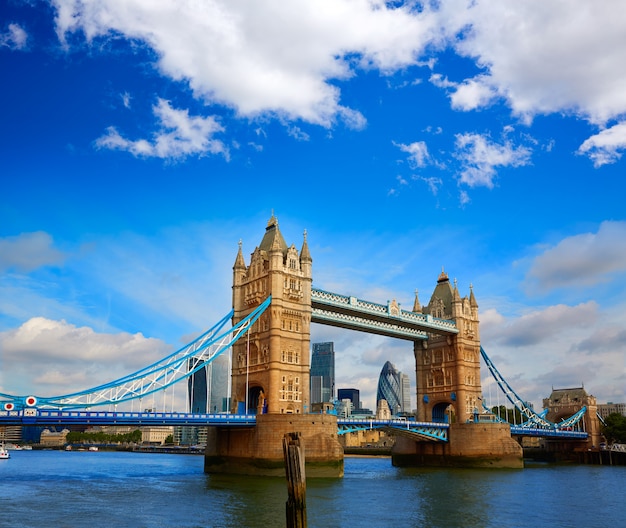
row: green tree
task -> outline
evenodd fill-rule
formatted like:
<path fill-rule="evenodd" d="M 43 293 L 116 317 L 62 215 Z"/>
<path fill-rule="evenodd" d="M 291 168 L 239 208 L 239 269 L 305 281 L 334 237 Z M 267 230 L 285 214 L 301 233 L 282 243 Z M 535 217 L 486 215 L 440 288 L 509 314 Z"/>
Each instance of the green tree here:
<path fill-rule="evenodd" d="M 611 413 L 605 420 L 605 424 L 602 428 L 602 433 L 606 438 L 609 443 L 626 443 L 626 417 L 618 413 Z"/>

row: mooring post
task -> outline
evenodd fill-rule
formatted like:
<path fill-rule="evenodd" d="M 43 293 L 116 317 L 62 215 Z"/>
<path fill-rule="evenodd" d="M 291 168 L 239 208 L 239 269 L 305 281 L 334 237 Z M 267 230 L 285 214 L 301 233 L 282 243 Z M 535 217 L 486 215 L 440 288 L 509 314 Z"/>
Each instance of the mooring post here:
<path fill-rule="evenodd" d="M 301 432 L 286 433 L 283 439 L 283 446 L 286 476 L 288 489 L 288 499 L 286 505 L 286 524 L 287 528 L 307 528 L 306 501 L 306 489 L 305 460 L 304 447 L 301 442 Z"/>

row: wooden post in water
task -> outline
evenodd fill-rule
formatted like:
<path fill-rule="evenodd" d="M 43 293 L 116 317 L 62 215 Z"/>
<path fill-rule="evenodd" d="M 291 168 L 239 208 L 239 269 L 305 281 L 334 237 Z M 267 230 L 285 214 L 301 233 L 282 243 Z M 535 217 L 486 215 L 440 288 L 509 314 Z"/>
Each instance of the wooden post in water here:
<path fill-rule="evenodd" d="M 283 439 L 283 446 L 286 476 L 288 489 L 288 499 L 286 505 L 286 524 L 287 528 L 307 528 L 306 501 L 306 489 L 305 460 L 304 447 L 301 442 L 301 432 L 286 433 Z"/>

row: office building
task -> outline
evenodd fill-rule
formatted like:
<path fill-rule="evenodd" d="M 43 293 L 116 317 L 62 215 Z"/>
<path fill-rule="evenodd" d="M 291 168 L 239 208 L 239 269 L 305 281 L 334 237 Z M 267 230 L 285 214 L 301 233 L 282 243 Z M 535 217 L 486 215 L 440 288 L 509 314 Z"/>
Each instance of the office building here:
<path fill-rule="evenodd" d="M 337 390 L 337 399 L 340 401 L 347 399 L 351 401 L 353 410 L 361 409 L 360 400 L 360 392 L 358 389 L 350 388 L 342 388 Z"/>
<path fill-rule="evenodd" d="M 334 342 L 326 342 L 324 343 L 313 343 L 312 348 L 312 352 L 310 374 L 311 384 L 310 388 L 311 404 L 330 402 L 334 400 L 335 396 L 335 363 Z"/>
<path fill-rule="evenodd" d="M 401 413 L 412 413 L 411 400 L 411 393 L 410 380 L 408 375 L 404 373 L 400 373 L 401 402 Z"/>
<path fill-rule="evenodd" d="M 377 405 L 380 400 L 386 400 L 392 415 L 398 415 L 402 410 L 401 387 L 401 381 L 400 374 L 401 374 L 391 362 L 387 361 L 384 365 L 380 373 L 377 391 Z"/>

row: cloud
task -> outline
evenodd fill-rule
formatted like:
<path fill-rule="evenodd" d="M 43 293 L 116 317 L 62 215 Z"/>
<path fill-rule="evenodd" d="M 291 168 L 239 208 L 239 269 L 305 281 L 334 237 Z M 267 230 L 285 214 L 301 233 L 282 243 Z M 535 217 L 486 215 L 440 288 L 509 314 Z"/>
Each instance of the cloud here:
<path fill-rule="evenodd" d="M 202 155 L 206 153 L 221 154 L 228 159 L 228 150 L 222 141 L 213 139 L 214 135 L 225 130 L 213 116 L 204 117 L 190 116 L 188 110 L 173 109 L 168 101 L 159 98 L 157 103 L 153 108 L 154 115 L 159 121 L 160 131 L 154 135 L 151 141 L 145 139 L 131 140 L 122 137 L 114 127 L 108 127 L 106 134 L 96 140 L 96 147 L 126 151 L 138 157 L 155 157 L 167 159 L 181 159 L 191 155 Z"/>
<path fill-rule="evenodd" d="M 364 124 L 360 114 L 340 104 L 340 89 L 328 81 L 349 79 L 356 69 L 377 69 L 385 73 L 418 63 L 419 53 L 432 38 L 434 20 L 411 4 L 395 7 L 381 1 L 351 0 L 281 2 L 270 0 L 248 3 L 209 1 L 160 3 L 157 10 L 149 0 L 55 0 L 57 35 L 67 45 L 69 35 L 82 32 L 88 41 L 120 35 L 146 43 L 157 53 L 159 70 L 169 78 L 188 83 L 197 98 L 231 107 L 241 116 L 252 117 L 262 114 L 275 114 L 291 120 L 300 120 L 328 127 L 339 117 L 348 121 L 352 127 Z"/>
<path fill-rule="evenodd" d="M 526 278 L 532 286 L 540 291 L 546 291 L 562 287 L 577 287 L 593 285 L 607 280 L 610 274 L 626 272 L 626 222 L 617 222 L 607 221 L 602 223 L 596 233 L 585 233 L 568 237 L 564 239 L 535 258 L 529 270 Z"/>
<path fill-rule="evenodd" d="M 42 317 L 33 317 L 15 329 L 0 333 L 0 346 L 3 351 L 3 370 L 11 371 L 11 381 L 6 381 L 2 391 L 18 394 L 24 389 L 37 392 L 41 396 L 56 396 L 93 387 L 114 379 L 102 379 L 103 375 L 122 376 L 151 364 L 171 352 L 170 347 L 158 339 L 146 338 L 141 334 L 120 333 L 116 334 L 95 333 L 90 327 L 77 327 L 64 321 L 53 320 Z M 28 357 L 28 362 L 23 361 L 23 357 Z"/>
<path fill-rule="evenodd" d="M 397 143 L 393 142 L 394 145 L 404 152 L 408 154 L 409 163 L 412 168 L 422 168 L 429 164 L 430 160 L 430 157 L 426 143 L 422 141 L 417 141 L 410 144 Z"/>
<path fill-rule="evenodd" d="M 456 151 L 455 156 L 461 163 L 459 182 L 472 187 L 484 186 L 488 188 L 493 188 L 496 174 L 496 167 L 516 167 L 527 165 L 530 161 L 531 151 L 525 146 L 515 146 L 507 140 L 500 144 L 491 141 L 488 136 L 472 133 L 456 134 Z"/>
<path fill-rule="evenodd" d="M 591 301 L 573 307 L 564 305 L 550 306 L 543 310 L 532 311 L 510 322 L 506 322 L 502 319 L 497 317 L 492 311 L 487 318 L 482 316 L 481 333 L 489 337 L 485 340 L 505 346 L 522 347 L 533 346 L 551 339 L 568 329 L 590 327 L 596 322 L 598 315 L 598 305 Z"/>
<path fill-rule="evenodd" d="M 21 272 L 29 272 L 41 267 L 60 264 L 65 260 L 65 255 L 60 251 L 53 247 L 53 238 L 47 233 L 40 231 L 39 232 L 25 233 L 15 236 L 0 238 L 0 270 L 6 270 L 15 269 Z"/>
<path fill-rule="evenodd" d="M 524 2 L 455 0 L 440 3 L 439 15 L 441 27 L 460 55 L 471 58 L 482 71 L 473 77 L 464 80 L 460 83 L 478 93 L 495 93 L 509 104 L 515 114 L 530 120 L 534 115 L 566 112 L 575 114 L 595 123 L 603 123 L 626 112 L 626 78 L 622 65 L 626 63 L 626 18 L 617 14 L 615 0 L 601 0 L 594 2 L 558 0 L 550 2 L 531 0 Z M 491 99 L 487 97 L 482 101 L 476 97 L 476 106 L 487 104 Z"/>
<path fill-rule="evenodd" d="M 491 86 L 485 76 L 481 76 L 471 79 L 467 79 L 459 83 L 452 81 L 448 78 L 434 72 L 429 79 L 432 84 L 449 92 L 450 92 L 451 107 L 458 110 L 467 111 L 472 110 L 486 106 L 497 97 L 497 93 L 493 86 Z"/>
<path fill-rule="evenodd" d="M 25 49 L 28 39 L 28 35 L 22 27 L 14 23 L 10 23 L 8 26 L 8 30 L 4 33 L 0 33 L 0 47 L 7 47 L 11 49 L 18 50 Z"/>
<path fill-rule="evenodd" d="M 579 148 L 577 154 L 586 155 L 593 161 L 596 168 L 606 164 L 616 163 L 620 158 L 622 154 L 620 151 L 626 149 L 626 122 L 621 122 L 592 136 L 584 141 Z"/>

